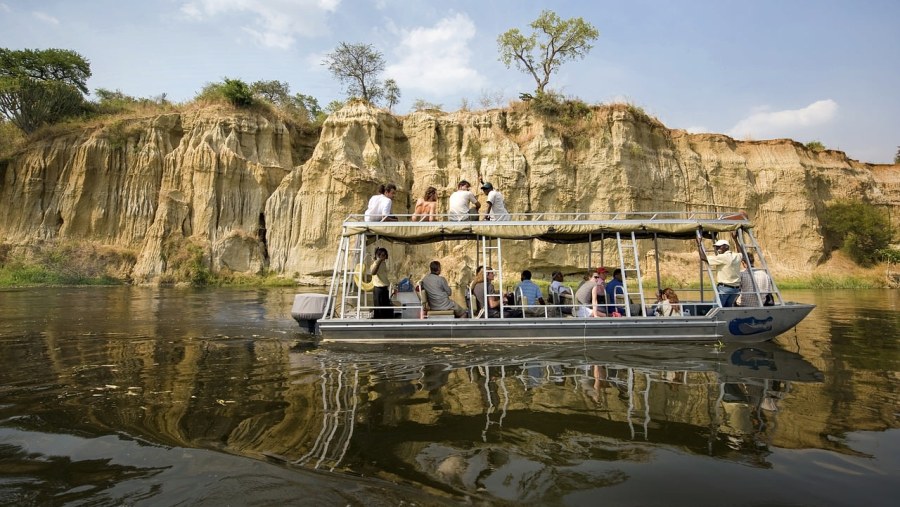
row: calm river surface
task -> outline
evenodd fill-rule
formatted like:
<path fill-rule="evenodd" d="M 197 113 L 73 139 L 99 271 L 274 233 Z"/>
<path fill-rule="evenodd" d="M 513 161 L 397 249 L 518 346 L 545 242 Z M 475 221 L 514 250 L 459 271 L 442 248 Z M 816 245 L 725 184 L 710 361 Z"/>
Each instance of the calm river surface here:
<path fill-rule="evenodd" d="M 686 505 L 897 505 L 900 483 L 900 291 L 791 291 L 786 298 L 819 306 L 798 328 L 769 344 L 720 348 L 696 345 L 621 345 L 578 347 L 404 347 L 364 349 L 303 346 L 290 312 L 293 289 L 191 290 L 120 287 L 0 290 L 0 505 Z"/>

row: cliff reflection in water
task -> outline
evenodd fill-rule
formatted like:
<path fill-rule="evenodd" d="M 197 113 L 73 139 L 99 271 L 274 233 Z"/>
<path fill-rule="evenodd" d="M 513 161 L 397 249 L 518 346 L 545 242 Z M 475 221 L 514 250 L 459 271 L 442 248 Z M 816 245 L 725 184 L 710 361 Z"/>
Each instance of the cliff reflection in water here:
<path fill-rule="evenodd" d="M 732 462 L 754 470 L 774 469 L 789 449 L 823 452 L 803 465 L 863 457 L 888 470 L 847 435 L 862 430 L 884 431 L 896 428 L 896 335 L 866 327 L 887 314 L 874 308 L 871 319 L 845 319 L 838 309 L 811 317 L 800 332 L 779 342 L 744 346 L 592 344 L 588 347 L 514 346 L 300 348 L 293 332 L 296 325 L 287 318 L 291 293 L 272 292 L 167 296 L 158 292 L 90 292 L 62 289 L 58 297 L 43 293 L 4 295 L 0 376 L 0 458 L 27 471 L 47 451 L 16 442 L 44 440 L 56 434 L 100 439 L 118 435 L 169 448 L 202 448 L 271 462 L 286 470 L 332 470 L 348 477 L 371 477 L 423 487 L 431 494 L 552 503 L 603 487 L 656 480 L 659 470 L 676 471 L 690 461 L 697 476 Z M 797 501 L 802 488 L 754 496 L 763 500 Z M 816 482 L 846 477 L 836 466 L 816 467 Z M 147 487 L 169 463 L 143 463 Z M 730 485 L 765 479 L 732 470 Z M 887 485 L 892 472 L 872 475 L 873 492 Z M 58 470 L 35 480 L 54 484 Z M 39 303 L 51 308 L 41 316 L 35 309 Z M 210 313 L 209 297 L 215 298 L 215 313 Z M 119 482 L 136 474 L 122 471 Z M 128 446 L 129 457 L 140 451 Z"/>

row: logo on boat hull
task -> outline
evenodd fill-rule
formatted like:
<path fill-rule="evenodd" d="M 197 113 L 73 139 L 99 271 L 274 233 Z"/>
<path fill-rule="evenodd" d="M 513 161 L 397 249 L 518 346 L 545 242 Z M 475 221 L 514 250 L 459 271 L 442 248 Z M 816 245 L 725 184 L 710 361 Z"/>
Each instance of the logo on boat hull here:
<path fill-rule="evenodd" d="M 757 319 L 753 317 L 734 319 L 729 322 L 729 331 L 734 335 L 751 335 L 766 332 L 772 330 L 772 322 L 773 318 L 771 316 L 765 319 Z"/>

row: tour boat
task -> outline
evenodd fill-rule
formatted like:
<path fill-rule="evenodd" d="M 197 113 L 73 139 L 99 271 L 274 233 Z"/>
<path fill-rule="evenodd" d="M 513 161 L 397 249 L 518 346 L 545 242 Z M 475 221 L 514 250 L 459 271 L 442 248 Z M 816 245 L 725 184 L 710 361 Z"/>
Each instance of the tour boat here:
<path fill-rule="evenodd" d="M 814 305 L 785 301 L 771 276 L 763 251 L 752 234 L 753 224 L 746 215 L 713 211 L 685 212 L 532 213 L 510 215 L 507 221 L 453 221 L 449 215 L 438 215 L 436 221 L 412 221 L 410 216 L 398 216 L 396 221 L 367 222 L 362 215 L 351 215 L 344 221 L 328 294 L 297 294 L 292 311 L 293 318 L 323 342 L 391 342 L 445 344 L 464 342 L 584 342 L 591 341 L 748 343 L 766 341 L 793 328 L 814 309 Z M 525 309 L 521 301 L 511 304 L 500 298 L 499 318 L 490 318 L 472 308 L 466 318 L 456 318 L 448 312 L 429 311 L 417 291 L 396 293 L 393 319 L 377 319 L 365 275 L 372 243 L 424 244 L 449 241 L 472 243 L 479 264 L 490 268 L 498 295 L 513 291 L 519 274 L 504 271 L 504 246 L 514 242 L 546 242 L 565 245 L 580 244 L 587 249 L 585 272 L 592 267 L 605 266 L 622 270 L 622 294 L 604 308 L 610 310 L 618 304 L 624 313 L 605 312 L 617 316 L 578 317 L 578 303 L 557 294 L 543 294 L 548 304 L 530 308 L 525 317 L 511 317 Z M 696 252 L 698 242 L 728 238 L 735 252 L 756 257 L 755 270 L 764 272 L 771 282 L 771 292 L 763 293 L 752 275 L 748 301 L 771 301 L 770 305 L 724 307 L 716 289 L 716 273 L 697 256 L 697 280 L 682 287 L 673 287 L 680 296 L 681 315 L 657 316 L 654 311 L 660 289 L 659 240 L 688 241 Z M 418 281 L 430 271 L 426 262 L 414 279 Z M 515 274 L 515 283 L 503 279 Z M 656 256 L 644 255 L 653 250 Z"/>

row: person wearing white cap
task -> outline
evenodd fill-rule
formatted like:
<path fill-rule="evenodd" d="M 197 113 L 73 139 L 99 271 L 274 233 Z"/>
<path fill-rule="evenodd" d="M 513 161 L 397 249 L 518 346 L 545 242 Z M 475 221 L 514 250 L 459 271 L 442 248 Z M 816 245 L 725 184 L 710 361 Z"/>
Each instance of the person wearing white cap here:
<path fill-rule="evenodd" d="M 717 289 L 723 307 L 730 307 L 735 306 L 735 302 L 740 292 L 740 276 L 742 256 L 738 253 L 730 251 L 729 241 L 723 239 L 717 240 L 714 244 L 715 254 L 708 257 L 702 247 L 701 240 L 697 239 L 699 253 L 701 260 L 706 262 L 712 267 L 717 268 Z"/>
<path fill-rule="evenodd" d="M 483 182 L 481 188 L 487 196 L 487 203 L 485 213 L 485 219 L 495 221 L 510 220 L 510 215 L 506 208 L 503 196 L 499 191 L 495 190 L 492 184 L 488 182 Z"/>

